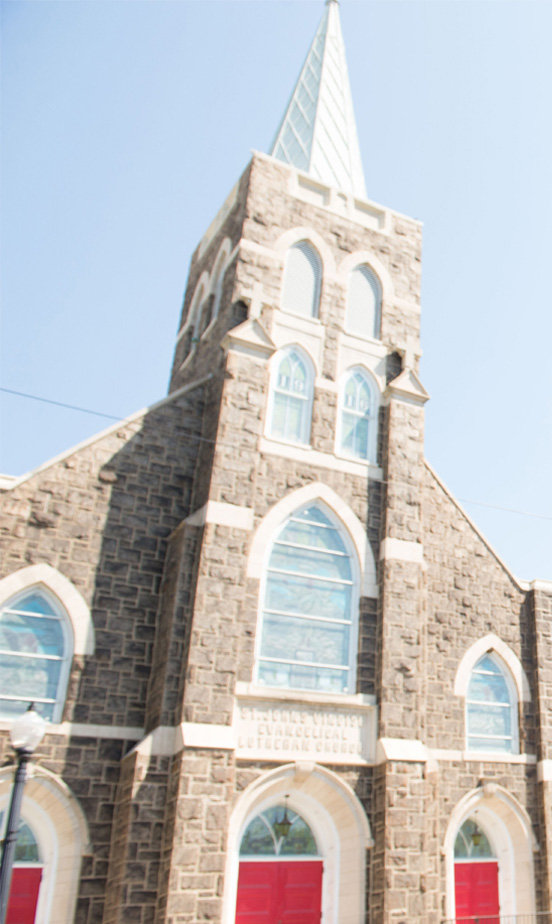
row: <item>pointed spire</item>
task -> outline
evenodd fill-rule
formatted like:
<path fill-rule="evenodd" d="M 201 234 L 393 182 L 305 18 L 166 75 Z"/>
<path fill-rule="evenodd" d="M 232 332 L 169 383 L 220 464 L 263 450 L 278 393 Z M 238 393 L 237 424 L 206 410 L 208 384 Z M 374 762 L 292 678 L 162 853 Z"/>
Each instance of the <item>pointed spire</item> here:
<path fill-rule="evenodd" d="M 269 154 L 305 172 L 329 185 L 336 186 L 361 198 L 366 198 L 366 192 L 340 21 L 338 0 L 326 0 L 325 10 L 274 142 Z"/>

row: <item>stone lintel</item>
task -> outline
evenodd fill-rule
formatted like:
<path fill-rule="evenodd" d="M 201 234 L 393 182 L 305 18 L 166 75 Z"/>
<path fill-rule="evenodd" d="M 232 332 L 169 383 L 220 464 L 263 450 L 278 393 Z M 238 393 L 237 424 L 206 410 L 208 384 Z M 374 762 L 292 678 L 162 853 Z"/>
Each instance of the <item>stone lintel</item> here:
<path fill-rule="evenodd" d="M 423 564 L 423 545 L 420 543 L 392 538 L 385 538 L 380 545 L 380 560 L 395 560 Z"/>
<path fill-rule="evenodd" d="M 209 501 L 184 520 L 187 525 L 200 527 L 209 524 L 220 525 L 249 531 L 253 529 L 254 521 L 253 509 L 247 507 L 214 501 Z"/>

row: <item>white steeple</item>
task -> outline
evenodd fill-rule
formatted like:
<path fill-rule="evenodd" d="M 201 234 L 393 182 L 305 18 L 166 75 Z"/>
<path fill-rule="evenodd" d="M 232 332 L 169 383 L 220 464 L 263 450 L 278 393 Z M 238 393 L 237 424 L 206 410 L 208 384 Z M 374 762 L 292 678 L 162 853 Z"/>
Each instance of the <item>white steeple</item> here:
<path fill-rule="evenodd" d="M 269 154 L 307 173 L 325 183 L 351 193 L 361 198 L 366 198 L 366 192 L 340 22 L 338 0 L 326 0 L 325 10 L 274 142 Z"/>

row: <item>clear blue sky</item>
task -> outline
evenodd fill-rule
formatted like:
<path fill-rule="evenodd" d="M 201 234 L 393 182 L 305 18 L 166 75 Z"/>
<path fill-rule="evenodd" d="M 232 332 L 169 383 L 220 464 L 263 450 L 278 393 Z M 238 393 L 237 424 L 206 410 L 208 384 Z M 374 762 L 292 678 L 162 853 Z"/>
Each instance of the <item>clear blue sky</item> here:
<path fill-rule="evenodd" d="M 250 149 L 268 149 L 323 9 L 322 0 L 146 0 L 2 1 L 2 386 L 122 417 L 164 396 L 190 254 L 248 160 Z M 552 3 L 547 0 L 425 0 L 342 0 L 341 14 L 369 197 L 424 221 L 422 380 L 433 397 L 427 406 L 426 456 L 518 577 L 552 579 L 552 496 L 550 474 L 552 451 L 552 300 L 551 57 Z M 1 393 L 2 429 L 0 471 L 19 475 L 102 429 L 110 421 Z M 537 515 L 532 517 L 475 505 L 474 501 Z"/>

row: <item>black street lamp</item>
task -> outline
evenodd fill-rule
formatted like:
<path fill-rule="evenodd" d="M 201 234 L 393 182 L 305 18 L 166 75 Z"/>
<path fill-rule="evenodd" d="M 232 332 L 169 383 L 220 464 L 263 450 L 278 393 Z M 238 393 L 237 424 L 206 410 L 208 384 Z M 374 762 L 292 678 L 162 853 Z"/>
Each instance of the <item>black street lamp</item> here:
<path fill-rule="evenodd" d="M 5 924 L 7 908 L 12 876 L 16 844 L 18 834 L 23 793 L 27 775 L 27 765 L 33 753 L 42 740 L 46 730 L 46 722 L 34 709 L 33 703 L 28 710 L 17 718 L 13 723 L 10 735 L 12 745 L 17 754 L 18 759 L 7 822 L 0 869 L 0 924 Z"/>

